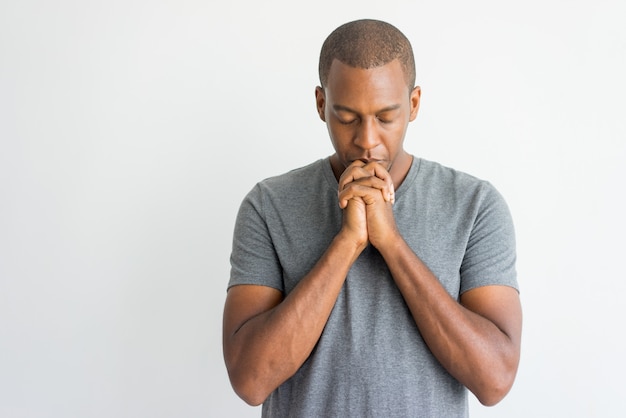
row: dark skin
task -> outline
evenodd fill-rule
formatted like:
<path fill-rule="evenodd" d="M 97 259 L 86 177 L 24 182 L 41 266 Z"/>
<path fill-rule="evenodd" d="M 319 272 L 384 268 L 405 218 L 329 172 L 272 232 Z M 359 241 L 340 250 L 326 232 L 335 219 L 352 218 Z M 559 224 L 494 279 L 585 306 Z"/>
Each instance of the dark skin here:
<path fill-rule="evenodd" d="M 402 147 L 408 123 L 417 117 L 421 89 L 407 87 L 401 65 L 396 61 L 374 69 L 353 68 L 335 60 L 330 69 L 327 86 L 315 89 L 318 114 L 327 125 L 335 152 L 329 160 L 339 183 L 338 192 L 339 204 L 343 211 L 342 228 L 315 266 L 287 296 L 270 287 L 247 285 L 234 286 L 229 290 L 224 308 L 223 329 L 224 357 L 233 388 L 240 397 L 253 406 L 261 404 L 269 394 L 295 373 L 308 357 L 319 339 L 351 266 L 366 246 L 371 243 L 381 253 L 414 318 L 415 322 L 430 350 L 448 372 L 474 393 L 481 403 L 493 406 L 509 392 L 516 374 L 520 355 L 522 320 L 521 304 L 516 290 L 506 286 L 483 286 L 463 293 L 458 302 L 449 295 L 426 265 L 413 253 L 397 229 L 392 209 L 395 191 L 402 183 L 411 165 L 412 157 Z"/>

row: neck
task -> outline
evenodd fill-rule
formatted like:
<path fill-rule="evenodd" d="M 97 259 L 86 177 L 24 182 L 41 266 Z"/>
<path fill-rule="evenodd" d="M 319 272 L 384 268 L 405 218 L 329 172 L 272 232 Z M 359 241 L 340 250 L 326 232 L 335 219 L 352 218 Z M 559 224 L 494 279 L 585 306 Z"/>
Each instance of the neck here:
<path fill-rule="evenodd" d="M 394 161 L 389 169 L 389 173 L 391 176 L 394 186 L 396 190 L 398 189 L 406 177 L 411 166 L 413 161 L 413 156 L 404 151 L 394 160 Z"/>

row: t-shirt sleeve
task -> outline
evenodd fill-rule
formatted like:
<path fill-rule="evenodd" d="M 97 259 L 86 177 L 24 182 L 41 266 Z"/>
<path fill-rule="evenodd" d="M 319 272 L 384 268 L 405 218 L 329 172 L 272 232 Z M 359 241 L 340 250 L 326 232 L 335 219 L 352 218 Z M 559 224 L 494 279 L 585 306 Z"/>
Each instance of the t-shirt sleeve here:
<path fill-rule="evenodd" d="M 234 285 L 247 284 L 262 285 L 272 287 L 284 292 L 284 288 L 282 280 L 282 270 L 269 231 L 264 212 L 262 188 L 257 184 L 242 201 L 236 219 L 233 237 L 232 250 L 230 259 L 231 267 L 228 289 Z"/>
<path fill-rule="evenodd" d="M 477 209 L 473 227 L 468 241 L 466 251 L 461 266 L 461 293 L 476 287 L 491 285 L 507 285 L 519 290 L 516 269 L 516 246 L 514 226 L 509 208 L 501 194 L 490 183 L 484 183 L 482 192 L 476 203 Z"/>

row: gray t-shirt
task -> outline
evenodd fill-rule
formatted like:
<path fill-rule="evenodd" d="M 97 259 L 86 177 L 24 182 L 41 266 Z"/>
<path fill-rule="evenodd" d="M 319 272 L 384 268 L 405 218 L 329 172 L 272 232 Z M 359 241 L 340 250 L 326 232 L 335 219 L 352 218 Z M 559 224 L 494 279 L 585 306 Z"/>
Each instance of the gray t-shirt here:
<path fill-rule="evenodd" d="M 382 257 L 376 249 L 369 245 L 351 268 L 321 337 L 312 353 L 297 373 L 272 393 L 263 405 L 263 416 L 320 417 L 463 417 L 468 415 L 467 390 L 443 368 L 428 349 Z M 452 297 L 458 300 L 461 293 L 476 287 L 488 285 L 508 285 L 517 289 L 514 229 L 507 205 L 493 186 L 487 182 L 427 160 L 415 158 L 406 178 L 398 189 L 393 210 L 399 230 L 416 255 L 428 266 Z M 324 158 L 306 166 L 258 183 L 243 200 L 236 222 L 231 259 L 231 276 L 229 285 L 252 284 L 270 286 L 288 294 L 317 262 L 341 227 L 342 212 L 338 205 L 337 184 L 328 158 Z"/>

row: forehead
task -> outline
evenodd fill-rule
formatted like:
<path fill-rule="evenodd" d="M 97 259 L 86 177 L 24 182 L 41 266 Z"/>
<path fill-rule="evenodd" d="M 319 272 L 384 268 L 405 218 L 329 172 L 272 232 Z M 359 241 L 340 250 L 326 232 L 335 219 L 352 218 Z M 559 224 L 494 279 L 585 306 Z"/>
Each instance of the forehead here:
<path fill-rule="evenodd" d="M 327 101 L 331 104 L 337 104 L 353 108 L 362 107 L 368 107 L 380 108 L 399 104 L 408 99 L 409 94 L 403 70 L 399 61 L 395 60 L 383 66 L 367 69 L 351 67 L 335 59 L 331 65 L 325 89 Z"/>

